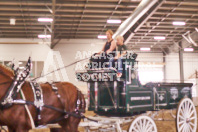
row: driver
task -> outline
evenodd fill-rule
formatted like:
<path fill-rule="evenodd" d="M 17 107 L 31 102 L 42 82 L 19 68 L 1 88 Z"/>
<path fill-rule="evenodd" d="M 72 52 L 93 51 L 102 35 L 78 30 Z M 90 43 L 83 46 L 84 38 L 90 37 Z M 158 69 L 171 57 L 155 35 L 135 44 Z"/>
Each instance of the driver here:
<path fill-rule="evenodd" d="M 104 45 L 101 51 L 95 54 L 94 53 L 95 58 L 94 58 L 93 62 L 97 62 L 98 66 L 100 62 L 102 64 L 100 65 L 104 68 L 103 64 L 104 62 L 108 62 L 109 60 L 110 59 L 114 57 L 115 57 L 116 49 L 116 44 L 115 39 L 114 41 L 112 37 L 113 35 L 113 31 L 110 29 L 106 31 L 107 41 Z M 96 58 L 96 56 L 97 56 L 99 57 Z"/>

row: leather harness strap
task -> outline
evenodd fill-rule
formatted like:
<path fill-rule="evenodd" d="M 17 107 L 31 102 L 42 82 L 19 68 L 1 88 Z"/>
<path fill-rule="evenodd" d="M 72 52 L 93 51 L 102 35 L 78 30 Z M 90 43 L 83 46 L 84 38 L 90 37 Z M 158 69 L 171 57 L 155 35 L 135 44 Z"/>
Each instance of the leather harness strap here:
<path fill-rule="evenodd" d="M 43 101 L 43 96 L 42 89 L 38 83 L 34 81 L 35 82 L 31 81 L 30 84 L 32 88 L 32 90 L 34 94 L 34 102 L 28 101 L 24 99 L 16 99 L 16 97 L 25 81 L 27 77 L 28 77 L 32 67 L 31 58 L 29 58 L 28 62 L 26 65 L 26 69 L 23 71 L 19 73 L 18 74 L 18 70 L 15 71 L 15 76 L 13 81 L 11 85 L 8 89 L 5 96 L 1 99 L 0 104 L 0 109 L 2 110 L 10 107 L 14 104 L 19 104 L 23 105 L 30 104 L 35 106 L 37 111 L 37 120 L 36 125 L 38 125 L 40 120 L 41 120 L 41 113 L 42 107 L 50 108 L 50 109 L 63 113 L 64 116 L 59 118 L 53 121 L 62 120 L 68 118 L 69 116 L 73 116 L 77 118 L 85 118 L 80 109 L 80 104 L 82 106 L 84 105 L 81 97 L 81 93 L 76 87 L 77 91 L 77 98 L 75 111 L 71 112 L 66 112 L 68 111 L 57 108 L 53 107 L 54 106 L 45 105 Z M 56 87 L 55 83 L 53 83 L 49 85 L 51 85 L 52 89 L 55 93 L 59 99 L 62 104 L 63 104 L 60 98 L 61 98 L 60 94 L 58 92 L 58 87 Z M 11 83 L 9 82 L 4 82 L 0 84 L 1 85 L 8 83 Z M 64 105 L 63 106 L 64 108 Z"/>

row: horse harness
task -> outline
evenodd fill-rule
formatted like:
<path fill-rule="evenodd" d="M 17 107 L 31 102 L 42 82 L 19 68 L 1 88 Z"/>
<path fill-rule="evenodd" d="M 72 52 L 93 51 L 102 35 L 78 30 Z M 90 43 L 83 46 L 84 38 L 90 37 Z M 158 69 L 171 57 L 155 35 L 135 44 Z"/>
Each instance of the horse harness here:
<path fill-rule="evenodd" d="M 30 58 L 29 58 L 28 62 L 24 71 L 20 72 L 18 72 L 18 68 L 16 71 L 15 69 L 15 75 L 14 79 L 12 83 L 6 92 L 5 96 L 0 100 L 0 109 L 3 110 L 10 107 L 14 104 L 19 104 L 23 105 L 27 104 L 34 105 L 36 108 L 37 114 L 36 125 L 38 125 L 40 120 L 41 120 L 41 112 L 43 107 L 49 108 L 62 113 L 64 114 L 64 116 L 49 122 L 49 123 L 53 123 L 60 120 L 67 118 L 70 116 L 73 116 L 79 118 L 84 118 L 86 117 L 82 114 L 82 110 L 80 110 L 80 105 L 82 102 L 82 106 L 85 105 L 80 99 L 80 92 L 77 88 L 77 97 L 76 108 L 74 112 L 68 112 L 65 110 L 53 107 L 54 106 L 45 105 L 43 99 L 43 93 L 42 89 L 39 84 L 35 81 L 30 81 L 30 85 L 32 89 L 34 96 L 34 102 L 29 101 L 21 99 L 16 99 L 17 97 L 17 95 L 20 91 L 25 81 L 29 75 L 30 71 L 31 71 L 32 65 Z M 54 91 L 61 103 L 62 103 L 60 99 L 61 96 L 60 95 L 58 92 L 58 88 L 56 87 L 55 83 L 50 83 L 51 86 L 53 91 Z"/>

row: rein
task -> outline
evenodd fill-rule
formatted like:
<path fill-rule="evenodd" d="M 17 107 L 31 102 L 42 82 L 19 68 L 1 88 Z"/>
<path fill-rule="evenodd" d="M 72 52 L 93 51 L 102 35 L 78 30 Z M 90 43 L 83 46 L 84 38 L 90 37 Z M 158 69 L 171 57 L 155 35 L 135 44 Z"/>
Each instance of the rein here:
<path fill-rule="evenodd" d="M 89 59 L 91 57 L 87 57 L 87 58 L 76 61 L 70 64 L 57 69 L 50 72 L 46 74 L 35 78 L 30 81 L 34 81 L 42 77 L 44 77 L 52 73 L 60 70 L 66 68 L 75 64 L 82 61 Z"/>

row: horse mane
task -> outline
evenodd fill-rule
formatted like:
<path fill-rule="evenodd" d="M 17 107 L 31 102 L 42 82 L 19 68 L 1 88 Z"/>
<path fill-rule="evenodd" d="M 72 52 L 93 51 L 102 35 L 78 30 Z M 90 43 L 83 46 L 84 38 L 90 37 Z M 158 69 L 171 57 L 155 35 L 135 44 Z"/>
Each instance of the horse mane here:
<path fill-rule="evenodd" d="M 10 78 L 14 77 L 14 72 L 11 68 L 7 67 L 4 65 L 0 64 L 0 72 L 1 72 L 10 77 Z"/>

